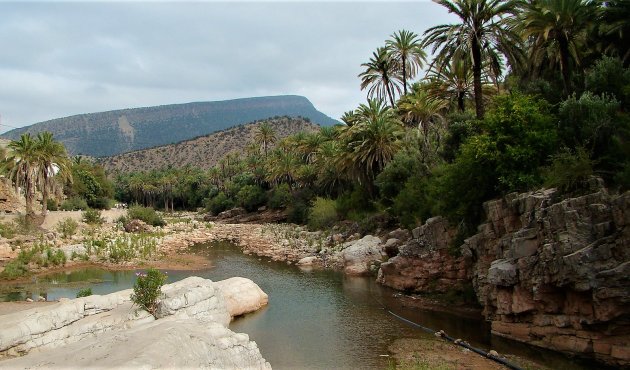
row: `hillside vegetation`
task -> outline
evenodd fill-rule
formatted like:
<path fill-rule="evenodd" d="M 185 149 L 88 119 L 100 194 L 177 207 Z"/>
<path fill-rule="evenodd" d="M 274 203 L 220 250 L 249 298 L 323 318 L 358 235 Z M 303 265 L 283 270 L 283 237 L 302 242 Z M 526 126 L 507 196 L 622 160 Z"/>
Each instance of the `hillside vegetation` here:
<path fill-rule="evenodd" d="M 208 169 L 218 164 L 220 160 L 230 153 L 244 153 L 249 143 L 253 142 L 256 134 L 261 124 L 268 123 L 274 130 L 278 138 L 283 138 L 301 132 L 315 132 L 319 131 L 319 126 L 302 118 L 280 117 L 271 119 L 258 121 L 228 129 L 208 135 L 181 142 L 176 144 L 168 145 L 102 158 L 98 161 L 109 173 L 123 173 L 156 170 L 170 167 L 177 168 L 184 167 L 188 165 L 203 169 Z"/>
<path fill-rule="evenodd" d="M 273 96 L 210 102 L 200 102 L 118 110 L 105 112 L 83 114 L 41 122 L 27 127 L 13 130 L 2 135 L 4 138 L 16 140 L 24 133 L 36 134 L 45 131 L 51 132 L 57 140 L 64 144 L 70 155 L 109 156 L 135 150 L 175 143 L 229 128 L 241 124 L 276 116 L 305 117 L 318 124 L 325 126 L 334 125 L 338 122 L 318 111 L 307 98 L 299 96 Z"/>

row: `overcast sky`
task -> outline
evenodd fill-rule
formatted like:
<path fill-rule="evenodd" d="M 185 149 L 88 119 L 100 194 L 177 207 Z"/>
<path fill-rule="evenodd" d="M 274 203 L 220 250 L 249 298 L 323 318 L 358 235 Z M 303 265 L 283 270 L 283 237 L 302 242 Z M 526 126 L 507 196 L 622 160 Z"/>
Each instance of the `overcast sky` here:
<path fill-rule="evenodd" d="M 430 26 L 453 21 L 444 8 L 429 1 L 387 2 L 296 2 L 145 2 L 72 2 L 34 1 L 8 2 L 0 0 L 0 98 L 1 132 L 37 122 L 76 114 L 134 107 L 272 95 L 293 94 L 306 96 L 321 111 L 335 118 L 366 100 L 365 91 L 360 91 L 358 75 L 362 70 L 360 65 L 369 59 L 372 52 L 397 30 L 407 29 L 420 34 Z"/>

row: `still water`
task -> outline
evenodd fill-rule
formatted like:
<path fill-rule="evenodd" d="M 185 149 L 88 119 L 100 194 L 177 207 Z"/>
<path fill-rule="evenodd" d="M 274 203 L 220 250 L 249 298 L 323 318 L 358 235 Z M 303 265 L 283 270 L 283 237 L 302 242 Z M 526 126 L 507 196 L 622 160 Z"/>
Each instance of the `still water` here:
<path fill-rule="evenodd" d="M 198 271 L 167 271 L 169 283 L 194 275 L 216 280 L 239 276 L 254 280 L 269 296 L 269 306 L 237 319 L 229 325 L 233 331 L 247 333 L 258 345 L 263 355 L 275 369 L 383 369 L 388 367 L 387 348 L 397 338 L 427 338 L 432 336 L 399 320 L 386 311 L 390 310 L 412 321 L 437 330 L 443 329 L 451 336 L 464 339 L 478 347 L 495 349 L 501 353 L 510 353 L 533 359 L 555 369 L 578 369 L 585 368 L 560 355 L 491 336 L 488 325 L 483 320 L 460 317 L 454 314 L 426 311 L 402 307 L 393 296 L 393 291 L 376 284 L 373 279 L 348 277 L 332 271 L 303 271 L 296 267 L 242 254 L 236 247 L 228 243 L 195 246 L 195 252 L 209 256 L 212 265 L 207 269 Z M 104 294 L 132 287 L 136 278 L 134 271 L 112 271 L 90 268 L 41 277 L 28 284 L 16 286 L 4 285 L 0 291 L 0 300 L 23 300 L 27 297 L 45 296 L 49 301 L 63 297 L 74 298 L 79 290 L 89 286 L 94 294 Z"/>

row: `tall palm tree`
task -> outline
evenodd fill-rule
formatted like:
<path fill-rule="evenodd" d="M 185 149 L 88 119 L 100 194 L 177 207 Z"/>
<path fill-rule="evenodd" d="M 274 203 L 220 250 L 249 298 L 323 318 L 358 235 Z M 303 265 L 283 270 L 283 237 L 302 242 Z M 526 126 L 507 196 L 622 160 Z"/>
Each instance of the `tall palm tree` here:
<path fill-rule="evenodd" d="M 396 93 L 401 94 L 399 71 L 399 67 L 396 61 L 385 47 L 379 47 L 373 54 L 368 63 L 363 63 L 361 67 L 365 67 L 365 71 L 358 75 L 361 80 L 361 90 L 368 88 L 368 98 L 372 99 L 375 95 L 378 100 L 384 100 L 388 99 L 393 108 Z"/>
<path fill-rule="evenodd" d="M 546 60 L 552 63 L 558 62 L 562 76 L 565 94 L 569 94 L 571 86 L 571 64 L 580 65 L 582 51 L 587 41 L 589 29 L 596 19 L 597 7 L 593 1 L 589 0 L 534 0 L 525 3 L 519 19 L 519 23 L 522 30 L 523 37 L 531 39 L 531 61 L 539 64 Z"/>
<path fill-rule="evenodd" d="M 433 0 L 437 3 L 447 8 L 447 10 L 460 18 L 462 23 L 438 25 L 427 30 L 424 34 L 424 46 L 433 45 L 432 52 L 439 52 L 433 63 L 438 65 L 438 69 L 453 59 L 470 59 L 473 73 L 473 86 L 477 119 L 483 118 L 485 110 L 482 95 L 482 71 L 485 64 L 497 79 L 502 73 L 503 59 L 506 58 L 508 63 L 514 67 L 521 59 L 520 39 L 512 24 L 506 21 L 509 15 L 514 15 L 517 9 L 518 0 Z"/>
<path fill-rule="evenodd" d="M 413 32 L 405 30 L 400 30 L 392 35 L 386 42 L 386 46 L 392 56 L 398 63 L 401 69 L 401 80 L 403 87 L 403 95 L 407 94 L 408 81 L 416 76 L 417 72 L 423 67 L 423 64 L 426 60 L 426 54 L 422 48 L 422 44 L 418 35 Z"/>
<path fill-rule="evenodd" d="M 448 101 L 455 102 L 459 111 L 464 113 L 466 100 L 473 98 L 473 74 L 467 59 L 454 59 L 444 65 L 442 69 L 432 68 L 427 74 L 427 79 L 430 81 L 427 87 L 427 91 L 431 97 L 443 99 Z"/>
<path fill-rule="evenodd" d="M 72 175 L 70 169 L 70 162 L 65 148 L 63 144 L 54 140 L 52 133 L 46 131 L 39 133 L 35 142 L 37 169 L 36 179 L 42 194 L 42 216 L 45 216 L 47 209 L 47 203 L 50 193 L 54 193 L 55 188 L 58 183 L 54 177 L 58 175 L 66 181 L 72 182 Z"/>
<path fill-rule="evenodd" d="M 26 212 L 27 216 L 33 216 L 33 202 L 35 194 L 35 181 L 37 174 L 37 156 L 36 143 L 28 133 L 21 135 L 19 140 L 10 142 L 8 145 L 10 152 L 6 162 L 9 173 L 9 178 L 14 182 L 16 189 L 23 188 L 26 202 Z"/>
<path fill-rule="evenodd" d="M 276 133 L 272 126 L 267 122 L 263 122 L 265 123 L 261 123 L 255 135 L 255 140 L 263 147 L 263 151 L 266 158 L 268 153 L 268 149 L 269 145 L 273 143 L 277 140 Z"/>

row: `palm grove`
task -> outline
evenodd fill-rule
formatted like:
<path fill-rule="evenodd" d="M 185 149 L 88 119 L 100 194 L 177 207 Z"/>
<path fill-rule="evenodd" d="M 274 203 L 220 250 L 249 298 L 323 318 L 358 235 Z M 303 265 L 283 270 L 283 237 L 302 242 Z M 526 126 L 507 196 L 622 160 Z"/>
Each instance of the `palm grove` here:
<path fill-rule="evenodd" d="M 116 175 L 113 192 L 117 199 L 171 210 L 205 207 L 214 214 L 239 205 L 251 211 L 263 206 L 288 209 L 289 220 L 324 228 L 339 219 L 356 220 L 368 228 L 380 222 L 397 222 L 409 228 L 435 215 L 446 215 L 463 237 L 473 230 L 482 217 L 482 202 L 512 192 L 552 186 L 566 192 L 582 192 L 592 174 L 602 177 L 610 189 L 624 190 L 630 188 L 630 120 L 630 54 L 628 41 L 630 6 L 627 1 L 552 0 L 518 1 L 479 0 L 435 1 L 460 19 L 457 23 L 433 26 L 421 35 L 404 29 L 394 33 L 371 55 L 359 77 L 361 90 L 366 90 L 368 101 L 341 117 L 345 124 L 279 139 L 270 124 L 261 124 L 257 137 L 244 153 L 231 153 L 209 171 L 189 167 Z M 94 178 L 102 191 L 92 195 L 91 206 L 103 206 L 102 198 L 113 194 L 95 166 L 70 172 Z M 26 186 L 27 205 L 30 185 L 37 179 L 11 175 L 15 182 Z M 11 159 L 19 154 L 18 142 L 11 144 Z M 81 189 L 75 189 L 74 196 L 81 196 Z"/>

